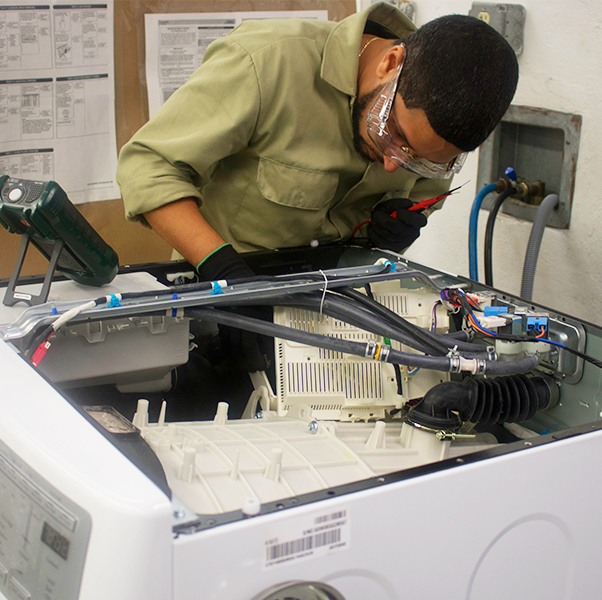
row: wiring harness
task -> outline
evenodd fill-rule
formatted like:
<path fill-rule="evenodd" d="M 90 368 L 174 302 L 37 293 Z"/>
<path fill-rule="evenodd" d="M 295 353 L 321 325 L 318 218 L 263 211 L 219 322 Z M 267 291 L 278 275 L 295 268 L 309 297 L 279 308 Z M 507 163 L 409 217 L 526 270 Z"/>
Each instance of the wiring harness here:
<path fill-rule="evenodd" d="M 464 331 L 444 335 L 418 327 L 377 302 L 371 297 L 341 283 L 350 278 L 334 276 L 327 280 L 322 292 L 288 293 L 279 288 L 260 298 L 253 296 L 236 298 L 227 306 L 252 305 L 290 306 L 322 313 L 384 338 L 384 344 L 373 340 L 367 343 L 352 341 L 293 329 L 207 305 L 186 308 L 183 316 L 255 332 L 261 335 L 286 339 L 334 351 L 410 367 L 414 370 L 421 368 L 455 373 L 464 372 L 483 375 L 498 376 L 525 373 L 537 367 L 540 359 L 538 351 L 516 361 L 498 361 L 494 348 L 486 343 L 492 339 L 517 342 L 542 342 L 562 348 L 601 368 L 602 362 L 544 337 L 544 330 L 538 335 L 520 336 L 504 335 L 488 330 L 480 324 L 474 312 L 480 310 L 478 301 L 458 288 L 447 288 L 440 290 L 441 301 L 451 312 L 460 312 L 464 323 Z M 100 297 L 67 311 L 32 336 L 23 354 L 34 366 L 38 365 L 50 346 L 50 338 L 66 323 L 74 319 L 83 312 L 100 305 L 119 306 L 122 300 L 171 295 L 177 299 L 177 293 L 215 289 L 216 282 L 201 282 L 141 293 L 137 292 Z M 221 283 L 228 286 L 253 281 L 302 281 L 315 282 L 326 276 L 322 274 L 309 274 L 278 277 L 257 277 Z M 419 352 L 402 352 L 391 347 L 390 339 Z M 327 284 L 337 283 L 340 287 L 327 291 Z M 383 266 L 382 274 L 388 272 L 392 267 L 390 263 Z M 478 342 L 471 341 L 475 337 L 479 338 Z"/>
<path fill-rule="evenodd" d="M 533 332 L 529 335 L 517 335 L 501 334 L 488 329 L 480 324 L 473 312 L 480 310 L 478 302 L 472 298 L 459 288 L 448 288 L 441 290 L 440 294 L 443 301 L 453 308 L 460 312 L 468 326 L 474 333 L 486 338 L 512 342 L 518 342 L 543 343 L 560 348 L 602 369 L 602 361 L 555 341 L 545 338 L 545 330 L 542 328 L 539 333 Z"/>

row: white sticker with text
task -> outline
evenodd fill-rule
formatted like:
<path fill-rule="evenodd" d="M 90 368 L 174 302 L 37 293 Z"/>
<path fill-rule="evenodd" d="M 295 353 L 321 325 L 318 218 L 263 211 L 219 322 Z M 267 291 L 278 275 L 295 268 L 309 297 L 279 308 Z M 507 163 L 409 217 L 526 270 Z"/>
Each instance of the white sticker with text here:
<path fill-rule="evenodd" d="M 346 550 L 350 548 L 351 531 L 349 509 L 345 508 L 336 511 L 320 512 L 286 521 L 264 530 L 263 565 L 264 569 L 269 569 L 279 566 L 288 565 L 294 561 L 320 557 L 336 551 Z"/>

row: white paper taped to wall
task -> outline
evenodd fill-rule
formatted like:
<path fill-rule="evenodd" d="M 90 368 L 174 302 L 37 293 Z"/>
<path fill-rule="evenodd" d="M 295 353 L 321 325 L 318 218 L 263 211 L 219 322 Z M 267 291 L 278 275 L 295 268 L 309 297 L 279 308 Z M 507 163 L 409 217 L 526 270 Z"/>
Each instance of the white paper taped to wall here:
<path fill-rule="evenodd" d="M 288 18 L 310 18 L 328 20 L 328 11 L 316 11 L 242 12 L 210 13 L 145 14 L 146 45 L 146 73 L 149 103 L 149 113 L 151 118 L 176 89 L 183 85 L 202 62 L 205 51 L 211 42 L 226 35 L 242 22 L 249 19 Z"/>
<path fill-rule="evenodd" d="M 74 203 L 113 199 L 120 196 L 115 180 L 117 154 L 116 150 L 113 36 L 113 0 L 104 0 L 96 4 L 69 4 L 52 1 L 34 5 L 23 0 L 16 0 L 0 8 L 0 173 L 19 178 L 58 182 Z"/>

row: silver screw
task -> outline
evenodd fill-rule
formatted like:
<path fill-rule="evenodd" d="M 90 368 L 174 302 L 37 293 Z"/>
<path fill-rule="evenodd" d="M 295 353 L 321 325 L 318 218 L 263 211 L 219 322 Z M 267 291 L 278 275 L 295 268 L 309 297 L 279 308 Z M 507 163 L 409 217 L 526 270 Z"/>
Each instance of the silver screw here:
<path fill-rule="evenodd" d="M 449 440 L 453 441 L 457 439 L 473 439 L 477 436 L 473 434 L 459 434 L 454 432 L 450 432 L 442 430 L 440 430 L 436 432 L 436 438 L 442 441 Z"/>
<path fill-rule="evenodd" d="M 318 423 L 315 421 L 311 421 L 308 425 L 308 430 L 311 434 L 315 434 L 318 433 Z"/>

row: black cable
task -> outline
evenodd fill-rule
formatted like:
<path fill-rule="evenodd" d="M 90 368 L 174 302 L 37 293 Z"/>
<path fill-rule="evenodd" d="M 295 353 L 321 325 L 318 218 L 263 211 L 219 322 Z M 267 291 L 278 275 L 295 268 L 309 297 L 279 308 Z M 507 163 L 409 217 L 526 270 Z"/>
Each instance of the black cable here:
<path fill-rule="evenodd" d="M 185 309 L 185 315 L 207 321 L 243 329 L 271 337 L 277 337 L 333 351 L 365 357 L 367 344 L 365 343 L 308 332 L 241 315 L 230 313 L 212 308 L 197 308 Z M 419 367 L 434 370 L 446 371 L 450 370 L 451 360 L 447 357 L 436 357 L 396 351 L 387 347 L 389 351 L 389 358 L 387 362 Z"/>
<path fill-rule="evenodd" d="M 390 338 L 426 354 L 437 356 L 445 356 L 450 349 L 441 343 L 435 344 L 428 338 L 426 344 L 415 336 L 385 321 L 378 315 L 340 295 L 327 293 L 322 303 L 322 294 L 318 292 L 313 293 L 293 294 L 278 299 L 278 306 L 292 306 L 319 312 L 320 308 L 327 315 L 379 336 Z"/>
<path fill-rule="evenodd" d="M 444 334 L 438 334 L 421 328 L 408 321 L 393 311 L 389 309 L 375 300 L 371 299 L 352 288 L 344 287 L 336 290 L 337 293 L 344 295 L 360 303 L 401 329 L 411 336 L 416 336 L 424 345 L 434 342 L 441 352 L 447 353 L 452 348 L 457 347 L 458 350 L 471 353 L 487 353 L 486 348 L 479 344 L 475 344 L 461 339 L 450 339 L 448 335 Z"/>
<path fill-rule="evenodd" d="M 22 352 L 24 358 L 30 360 L 38 346 L 51 336 L 50 335 L 54 332 L 52 325 L 41 327 L 38 333 L 34 334 L 30 340 L 26 348 Z"/>
<path fill-rule="evenodd" d="M 490 212 L 487 222 L 486 227 L 484 249 L 484 259 L 485 281 L 486 285 L 493 286 L 492 248 L 493 240 L 493 233 L 496 217 L 503 203 L 506 199 L 517 191 L 515 187 L 510 187 L 499 194 L 495 200 Z"/>
<path fill-rule="evenodd" d="M 268 303 L 317 312 L 321 311 L 326 315 L 377 335 L 395 340 L 420 352 L 434 356 L 443 356 L 448 354 L 451 349 L 456 349 L 466 358 L 478 357 L 489 352 L 486 346 L 428 332 L 400 318 L 407 325 L 412 328 L 407 332 L 379 315 L 372 312 L 365 306 L 337 293 L 328 292 L 322 302 L 322 294 L 318 291 L 295 294 L 291 294 L 269 299 Z M 428 335 L 426 345 L 414 334 L 417 332 Z M 374 303 L 386 311 L 390 310 L 378 303 Z M 391 314 L 397 317 L 396 312 Z M 438 346 L 432 343 L 437 342 Z"/>
<path fill-rule="evenodd" d="M 256 282 L 267 282 L 274 283 L 292 281 L 300 282 L 304 281 L 311 282 L 324 282 L 324 275 L 317 273 L 303 273 L 301 274 L 289 274 L 274 276 L 255 276 L 228 280 L 228 286 L 244 284 Z M 198 282 L 178 285 L 156 290 L 151 290 L 143 292 L 126 292 L 121 294 L 122 299 L 127 299 L 138 298 L 189 292 L 208 290 L 212 289 L 212 283 L 207 281 Z M 348 279 L 348 276 L 342 275 L 329 275 L 328 280 L 329 284 L 342 280 Z M 391 264 L 385 264 L 381 270 L 373 275 L 379 275 L 388 273 L 391 269 Z M 276 290 L 278 294 L 282 290 Z"/>
<path fill-rule="evenodd" d="M 186 316 L 250 331 L 271 337 L 277 337 L 333 351 L 366 357 L 367 349 L 369 344 L 317 334 L 278 325 L 262 320 L 226 312 L 212 308 L 193 308 L 184 310 Z M 398 364 L 446 372 L 460 370 L 460 365 L 456 357 L 425 356 L 418 354 L 402 352 L 377 344 L 379 353 L 389 352 L 379 360 L 394 364 Z M 535 354 L 517 361 L 503 363 L 480 359 L 483 374 L 492 375 L 508 375 L 527 372 L 533 370 L 539 363 L 539 355 Z"/>
<path fill-rule="evenodd" d="M 397 390 L 397 394 L 399 395 L 403 395 L 402 375 L 400 366 L 398 364 L 394 364 L 394 370 L 396 378 Z"/>
<path fill-rule="evenodd" d="M 337 292 L 354 300 L 367 307 L 375 313 L 383 317 L 409 335 L 414 336 L 426 346 L 431 347 L 439 354 L 444 355 L 449 351 L 449 347 L 445 344 L 438 340 L 434 339 L 423 329 L 411 323 L 386 307 L 358 291 L 352 288 L 345 287 L 337 290 Z"/>

